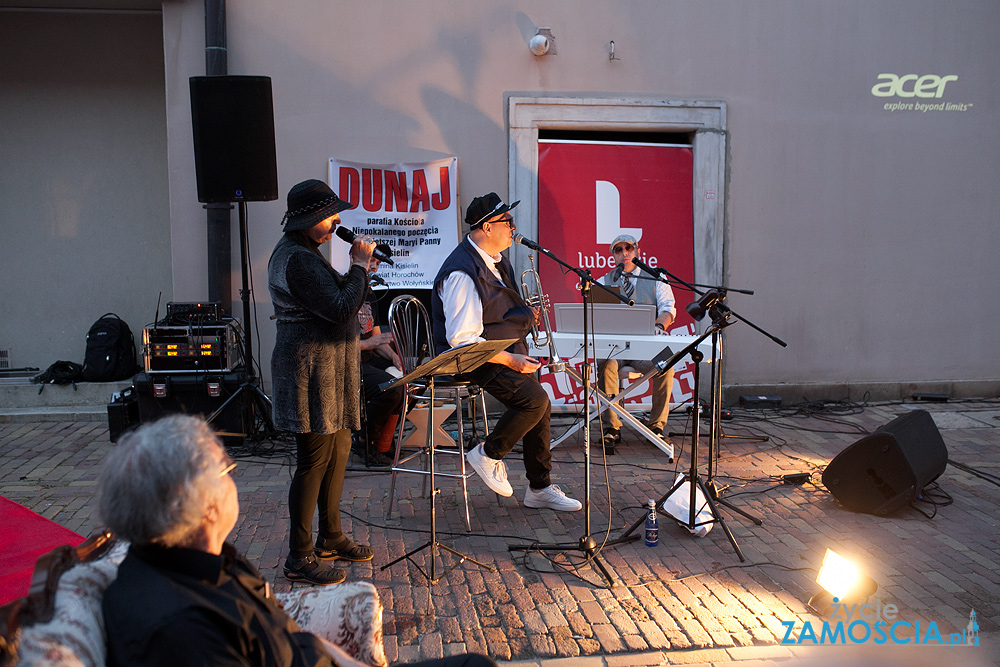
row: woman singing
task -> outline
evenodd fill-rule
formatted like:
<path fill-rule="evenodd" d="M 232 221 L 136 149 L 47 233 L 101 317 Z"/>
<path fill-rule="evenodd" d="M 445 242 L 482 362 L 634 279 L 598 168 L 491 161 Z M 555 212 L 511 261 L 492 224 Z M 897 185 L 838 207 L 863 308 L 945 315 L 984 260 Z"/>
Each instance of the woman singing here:
<path fill-rule="evenodd" d="M 359 562 L 373 559 L 370 547 L 356 544 L 341 530 L 340 505 L 351 441 L 351 431 L 360 429 L 360 361 L 358 312 L 365 298 L 368 266 L 375 244 L 371 238 L 358 234 L 350 251 L 351 267 L 345 275 L 336 272 L 318 248 L 332 238 L 341 211 L 352 208 L 320 180 L 308 180 L 294 186 L 288 193 L 283 236 L 273 250 L 268 267 L 268 283 L 277 322 L 277 336 L 271 364 L 275 428 L 296 433 L 297 466 L 289 492 L 290 536 L 284 574 L 290 580 L 322 585 L 341 583 L 346 577 L 345 572 L 327 562 L 338 559 Z M 312 520 L 318 505 L 319 531 L 314 547 L 311 534 Z"/>

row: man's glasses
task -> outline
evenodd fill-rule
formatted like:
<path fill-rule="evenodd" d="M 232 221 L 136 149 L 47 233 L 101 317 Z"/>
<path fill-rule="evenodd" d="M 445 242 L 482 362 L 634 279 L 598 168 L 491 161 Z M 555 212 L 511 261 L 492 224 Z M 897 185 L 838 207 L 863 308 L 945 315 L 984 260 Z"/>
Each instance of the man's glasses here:
<path fill-rule="evenodd" d="M 494 224 L 504 223 L 511 229 L 515 229 L 515 225 L 513 223 L 513 216 L 508 216 L 491 222 Z"/>
<path fill-rule="evenodd" d="M 624 243 L 622 244 L 616 245 L 612 252 L 627 252 L 632 251 L 635 247 L 632 243 Z"/>

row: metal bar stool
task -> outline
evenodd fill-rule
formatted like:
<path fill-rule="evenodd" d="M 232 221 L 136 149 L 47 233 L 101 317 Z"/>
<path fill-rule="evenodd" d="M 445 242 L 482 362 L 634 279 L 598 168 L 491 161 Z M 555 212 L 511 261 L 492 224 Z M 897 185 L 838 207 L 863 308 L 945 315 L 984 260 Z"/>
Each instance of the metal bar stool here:
<path fill-rule="evenodd" d="M 434 470 L 435 477 L 461 479 L 467 529 L 471 530 L 471 518 L 468 500 L 467 479 L 477 473 L 466 467 L 463 407 L 468 404 L 474 433 L 477 417 L 481 415 L 484 436 L 488 434 L 487 416 L 484 393 L 475 383 L 439 377 L 435 382 L 435 397 L 445 396 L 440 404 L 435 398 L 434 424 L 428 424 L 428 402 L 422 395 L 427 386 L 425 382 L 406 383 L 402 413 L 397 429 L 389 499 L 388 515 L 392 514 L 394 509 L 396 474 L 402 472 L 424 475 L 424 493 L 427 493 L 427 479 L 430 475 L 431 454 L 427 445 L 427 428 L 433 428 L 430 446 L 434 448 L 434 462 L 440 461 L 439 455 L 458 456 L 457 472 Z M 406 374 L 434 356 L 433 336 L 427 310 L 417 298 L 410 295 L 400 295 L 391 302 L 388 317 L 392 334 Z M 441 423 L 453 413 L 456 417 L 458 442 L 442 428 Z M 406 421 L 410 421 L 416 429 L 403 439 Z M 423 468 L 407 466 L 414 459 L 423 459 Z M 416 450 L 406 454 L 412 444 Z"/>

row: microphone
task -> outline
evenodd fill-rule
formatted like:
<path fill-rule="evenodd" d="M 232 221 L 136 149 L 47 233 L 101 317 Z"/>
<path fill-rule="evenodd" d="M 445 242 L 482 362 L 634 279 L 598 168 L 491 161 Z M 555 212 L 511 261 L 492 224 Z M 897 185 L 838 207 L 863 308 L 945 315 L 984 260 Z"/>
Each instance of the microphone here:
<path fill-rule="evenodd" d="M 335 233 L 338 237 L 347 242 L 353 244 L 356 237 L 356 234 L 345 226 L 338 226 Z M 394 266 L 394 262 L 382 252 L 376 249 L 373 252 L 372 256 L 382 262 L 389 264 L 390 266 Z"/>
<path fill-rule="evenodd" d="M 523 245 L 531 249 L 539 252 L 548 253 L 548 251 L 535 242 L 518 233 L 515 233 L 512 238 L 513 242 Z"/>
<path fill-rule="evenodd" d="M 654 269 L 647 265 L 647 264 L 637 257 L 632 260 L 634 264 L 647 273 L 655 277 L 659 277 L 660 274 L 658 269 Z"/>
<path fill-rule="evenodd" d="M 386 286 L 387 284 L 385 280 L 376 274 L 369 274 L 369 282 L 374 285 Z"/>
<path fill-rule="evenodd" d="M 616 267 L 612 275 L 612 281 L 615 282 L 619 281 L 624 271 L 624 265 L 620 263 Z"/>

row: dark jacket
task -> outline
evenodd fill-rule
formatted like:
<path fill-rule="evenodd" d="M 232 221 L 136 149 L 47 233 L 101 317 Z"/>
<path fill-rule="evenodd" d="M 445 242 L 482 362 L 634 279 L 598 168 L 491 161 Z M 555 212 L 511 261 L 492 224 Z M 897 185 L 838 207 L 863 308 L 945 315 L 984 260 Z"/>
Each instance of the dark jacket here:
<path fill-rule="evenodd" d="M 434 281 L 432 292 L 432 305 L 433 335 L 437 354 L 450 348 L 447 338 L 443 304 L 439 294 L 439 289 L 444 280 L 454 271 L 462 271 L 472 278 L 483 306 L 483 338 L 489 340 L 518 339 L 506 351 L 526 355 L 528 351 L 525 339 L 530 330 L 534 315 L 515 287 L 512 268 L 508 259 L 503 257 L 498 267 L 502 275 L 506 276 L 505 284 L 498 282 L 496 277 L 486 265 L 482 257 L 466 236 L 443 263 Z"/>
<path fill-rule="evenodd" d="M 268 586 L 258 571 L 227 543 L 220 556 L 193 549 L 133 545 L 119 569 L 116 580 L 107 589 L 102 602 L 106 627 L 109 667 L 160 665 L 171 667 L 190 665 L 331 666 L 332 662 L 316 636 L 302 631 L 270 594 Z"/>
<path fill-rule="evenodd" d="M 360 358 L 358 313 L 367 289 L 367 273 L 363 267 L 352 265 L 346 276 L 339 274 L 319 252 L 317 245 L 310 246 L 285 234 L 277 244 L 270 258 L 268 269 L 268 284 L 277 322 L 277 334 L 271 362 L 274 426 L 280 430 L 302 433 L 332 434 L 341 429 L 359 430 L 360 426 Z"/>

